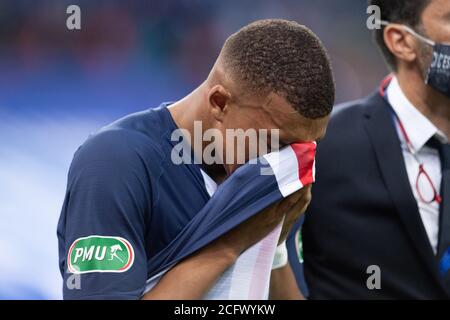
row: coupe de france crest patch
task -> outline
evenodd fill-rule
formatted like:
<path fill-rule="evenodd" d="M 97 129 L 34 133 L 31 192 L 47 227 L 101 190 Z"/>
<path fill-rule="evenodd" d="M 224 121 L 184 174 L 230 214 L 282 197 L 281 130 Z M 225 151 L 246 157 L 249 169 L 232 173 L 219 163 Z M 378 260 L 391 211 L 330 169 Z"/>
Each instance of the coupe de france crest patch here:
<path fill-rule="evenodd" d="M 75 240 L 70 247 L 67 259 L 69 272 L 79 274 L 97 272 L 105 272 L 120 273 L 129 270 L 133 264 L 134 260 L 134 251 L 129 241 L 123 238 L 114 236 L 106 236 L 90 235 L 92 236 L 82 237 Z"/>
<path fill-rule="evenodd" d="M 295 237 L 295 246 L 298 257 L 300 263 L 302 263 L 304 262 L 303 255 L 303 250 L 302 239 L 301 228 L 296 232 Z"/>

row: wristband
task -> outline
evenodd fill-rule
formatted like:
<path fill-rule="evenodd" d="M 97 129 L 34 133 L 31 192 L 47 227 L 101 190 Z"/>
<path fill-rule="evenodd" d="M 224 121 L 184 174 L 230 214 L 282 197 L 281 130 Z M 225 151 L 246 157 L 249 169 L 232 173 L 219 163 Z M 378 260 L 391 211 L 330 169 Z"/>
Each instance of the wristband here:
<path fill-rule="evenodd" d="M 288 261 L 288 253 L 286 245 L 286 241 L 284 241 L 284 242 L 277 246 L 276 251 L 275 249 L 275 254 L 272 266 L 272 270 L 278 269 L 283 267 L 287 265 Z"/>

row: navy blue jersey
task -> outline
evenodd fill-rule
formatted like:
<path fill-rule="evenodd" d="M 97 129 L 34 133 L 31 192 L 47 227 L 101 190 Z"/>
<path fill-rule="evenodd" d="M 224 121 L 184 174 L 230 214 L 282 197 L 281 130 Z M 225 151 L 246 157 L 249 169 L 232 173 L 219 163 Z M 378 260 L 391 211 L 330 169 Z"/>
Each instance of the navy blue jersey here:
<path fill-rule="evenodd" d="M 91 137 L 76 151 L 69 171 L 67 189 L 58 227 L 60 269 L 64 279 L 63 292 L 64 299 L 139 298 L 144 289 L 148 274 L 147 262 L 170 242 L 205 204 L 209 198 L 199 166 L 195 164 L 174 165 L 171 159 L 171 151 L 176 142 L 171 141 L 171 134 L 177 128 L 165 104 L 156 109 L 152 109 L 130 115 L 105 127 Z M 70 278 L 74 270 L 79 274 L 79 279 Z"/>
<path fill-rule="evenodd" d="M 244 164 L 224 182 L 211 198 L 206 188 L 203 173 L 198 165 L 186 163 L 177 164 L 172 161 L 172 155 L 179 141 L 171 141 L 171 135 L 177 127 L 165 105 L 160 108 L 131 115 L 112 124 L 88 139 L 76 153 L 69 172 L 67 191 L 58 227 L 60 255 L 60 266 L 64 279 L 64 298 L 99 298 L 134 299 L 139 298 L 147 288 L 147 282 L 157 279 L 159 275 L 182 259 L 211 242 L 268 206 L 314 181 L 314 167 L 315 143 L 292 144 L 280 151 L 261 156 L 256 162 Z M 239 272 L 248 274 L 248 278 L 255 278 L 249 285 L 259 289 L 270 272 L 270 268 L 261 273 L 258 264 L 252 268 L 239 268 Z M 267 262 L 274 257 L 267 257 L 267 250 L 263 250 L 262 255 Z M 274 254 L 277 238 L 271 244 Z M 247 291 L 256 293 L 260 291 L 249 287 Z"/>

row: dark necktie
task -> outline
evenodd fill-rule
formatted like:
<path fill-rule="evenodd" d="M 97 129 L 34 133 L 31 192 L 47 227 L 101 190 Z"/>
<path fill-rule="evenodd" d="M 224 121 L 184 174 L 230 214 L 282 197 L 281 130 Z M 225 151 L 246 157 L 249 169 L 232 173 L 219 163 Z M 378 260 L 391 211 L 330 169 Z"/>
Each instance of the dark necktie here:
<path fill-rule="evenodd" d="M 450 144 L 444 144 L 440 142 L 435 138 L 431 138 L 427 145 L 437 149 L 440 157 L 442 170 L 442 176 L 440 192 L 442 199 L 439 210 L 440 214 L 439 219 L 439 234 L 437 256 L 441 274 L 448 290 L 450 290 Z"/>

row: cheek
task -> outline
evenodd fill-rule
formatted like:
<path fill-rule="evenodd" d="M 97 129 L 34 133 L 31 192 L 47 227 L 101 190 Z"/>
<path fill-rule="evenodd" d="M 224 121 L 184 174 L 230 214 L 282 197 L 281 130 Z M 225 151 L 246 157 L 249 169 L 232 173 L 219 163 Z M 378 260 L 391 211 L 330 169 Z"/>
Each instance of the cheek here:
<path fill-rule="evenodd" d="M 427 31 L 428 36 L 437 42 L 444 43 L 450 43 L 450 19 L 447 17 L 450 12 L 450 2 L 447 0 L 435 0 L 431 5 L 426 8 L 423 14 L 422 19 L 424 25 Z"/>
<path fill-rule="evenodd" d="M 253 108 L 239 107 L 235 107 L 235 109 L 228 114 L 225 118 L 223 124 L 225 128 L 234 129 L 241 129 L 245 130 L 250 129 L 254 129 L 259 130 L 267 127 L 266 125 L 269 119 L 264 119 L 265 115 L 258 111 Z"/>
<path fill-rule="evenodd" d="M 224 155 L 231 159 L 232 157 L 234 163 L 242 164 L 248 161 L 249 159 L 257 157 L 257 156 L 269 152 L 265 149 L 260 149 L 260 139 L 265 139 L 264 143 L 266 146 L 268 138 L 258 131 L 261 129 L 266 129 L 261 120 L 261 116 L 255 115 L 254 113 L 242 111 L 244 112 L 237 112 L 227 115 L 222 124 L 223 128 L 222 132 L 224 140 Z M 233 130 L 241 129 L 237 132 Z"/>
<path fill-rule="evenodd" d="M 234 113 L 227 116 L 224 122 L 224 127 L 228 129 L 243 129 L 245 130 L 251 127 L 251 123 L 248 118 L 245 112 L 234 112 Z"/>

